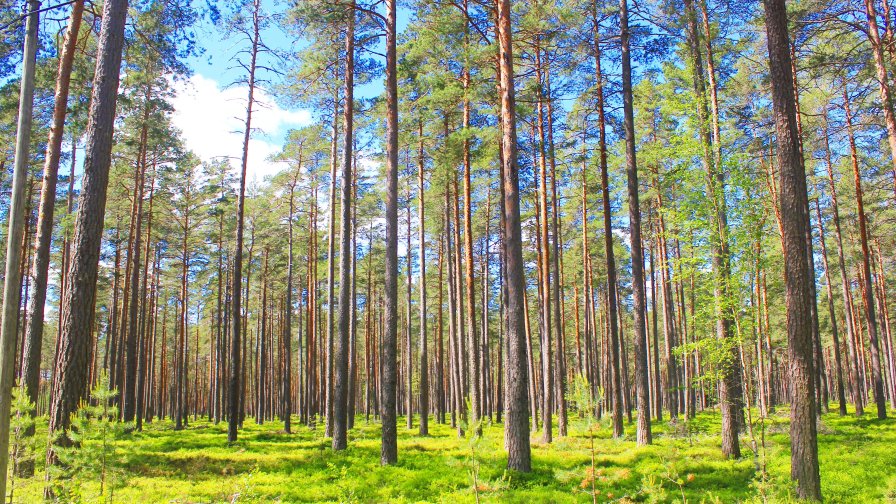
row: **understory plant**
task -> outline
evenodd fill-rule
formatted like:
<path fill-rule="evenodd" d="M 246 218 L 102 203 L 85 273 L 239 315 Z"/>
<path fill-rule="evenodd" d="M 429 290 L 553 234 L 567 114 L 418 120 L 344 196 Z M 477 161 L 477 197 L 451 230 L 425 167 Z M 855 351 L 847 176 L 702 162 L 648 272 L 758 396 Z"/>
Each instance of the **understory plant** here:
<path fill-rule="evenodd" d="M 587 476 L 583 481 L 583 485 L 589 485 L 592 497 L 592 502 L 596 504 L 597 500 L 595 454 L 594 440 L 596 432 L 594 427 L 599 426 L 595 414 L 597 405 L 603 401 L 603 388 L 598 386 L 594 392 L 586 376 L 578 373 L 574 378 L 572 388 L 568 393 L 567 401 L 574 403 L 580 417 L 584 418 L 589 439 L 590 461 L 590 470 Z"/>
<path fill-rule="evenodd" d="M 50 468 L 51 485 L 58 500 L 71 502 L 113 502 L 116 490 L 124 484 L 123 458 L 116 449 L 115 442 L 123 436 L 129 424 L 118 421 L 118 408 L 112 403 L 118 392 L 111 388 L 108 376 L 103 372 L 92 390 L 88 401 L 83 402 L 72 418 L 71 427 L 65 433 L 66 439 L 64 443 L 57 443 L 56 453 L 60 463 Z"/>
<path fill-rule="evenodd" d="M 35 459 L 35 436 L 27 434 L 35 425 L 34 412 L 35 408 L 21 384 L 17 384 L 12 390 L 12 413 L 10 421 L 10 430 L 11 434 L 10 445 L 10 463 L 8 473 L 9 491 L 8 502 L 12 503 L 19 480 L 17 478 L 20 474 L 20 468 L 27 465 L 33 466 Z"/>

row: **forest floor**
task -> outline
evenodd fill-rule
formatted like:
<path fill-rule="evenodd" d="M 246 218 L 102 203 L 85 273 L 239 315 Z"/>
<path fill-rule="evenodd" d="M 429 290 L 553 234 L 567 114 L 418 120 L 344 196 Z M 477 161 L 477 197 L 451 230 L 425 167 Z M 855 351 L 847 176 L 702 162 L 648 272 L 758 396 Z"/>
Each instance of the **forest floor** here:
<path fill-rule="evenodd" d="M 526 475 L 505 472 L 506 454 L 502 449 L 503 431 L 500 425 L 485 425 L 483 439 L 458 438 L 451 426 L 430 423 L 430 437 L 420 437 L 405 428 L 405 419 L 399 418 L 399 463 L 391 467 L 380 467 L 379 425 L 360 416 L 349 436 L 349 449 L 334 454 L 321 426 L 314 429 L 296 424 L 293 434 L 284 434 L 280 421 L 258 425 L 248 418 L 237 445 L 227 446 L 226 425 L 194 420 L 184 431 L 174 431 L 170 422 L 153 422 L 142 431 L 122 435 L 115 443 L 119 476 L 113 480 L 114 502 L 527 502 L 591 502 L 591 440 L 584 420 L 573 419 L 570 435 L 542 445 L 540 433 L 533 435 L 533 472 Z M 654 423 L 654 445 L 636 447 L 633 424 L 626 424 L 626 438 L 614 441 L 607 418 L 594 427 L 594 485 L 598 502 L 785 502 L 791 500 L 787 409 L 783 408 L 741 438 L 744 458 L 732 462 L 721 457 L 719 413 L 706 411 L 690 421 Z M 822 490 L 826 502 L 896 502 L 896 419 L 880 421 L 866 413 L 865 418 L 842 417 L 830 412 L 819 422 L 819 444 Z M 44 478 L 40 470 L 34 478 L 16 482 L 16 502 L 39 502 Z M 85 502 L 109 501 L 108 482 L 105 497 L 99 497 L 97 481 L 84 481 L 80 496 Z M 750 447 L 755 438 L 758 454 Z"/>

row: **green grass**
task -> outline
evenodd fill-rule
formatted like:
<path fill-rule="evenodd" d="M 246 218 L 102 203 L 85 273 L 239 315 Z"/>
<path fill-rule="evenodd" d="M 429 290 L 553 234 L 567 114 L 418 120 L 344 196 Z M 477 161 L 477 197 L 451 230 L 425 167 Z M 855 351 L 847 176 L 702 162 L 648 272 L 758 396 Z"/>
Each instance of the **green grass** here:
<path fill-rule="evenodd" d="M 113 495 L 116 502 L 181 502 L 476 502 L 476 492 L 482 502 L 591 502 L 589 438 L 583 422 L 574 420 L 570 435 L 546 446 L 539 442 L 540 435 L 533 435 L 533 471 L 529 474 L 507 473 L 501 425 L 486 425 L 482 440 L 459 439 L 450 427 L 431 423 L 430 437 L 419 437 L 399 420 L 399 463 L 392 467 L 379 466 L 379 427 L 360 418 L 349 435 L 349 449 L 335 454 L 322 430 L 298 425 L 288 436 L 277 421 L 258 426 L 249 418 L 235 446 L 226 443 L 226 425 L 195 421 L 184 431 L 175 432 L 169 422 L 155 422 L 116 441 L 116 449 L 125 461 L 125 484 Z M 689 502 L 761 502 L 762 493 L 772 502 L 791 501 L 787 410 L 781 409 L 765 422 L 765 448 L 754 454 L 748 432 L 741 439 L 744 459 L 733 461 L 721 457 L 718 413 L 706 412 L 689 422 L 654 424 L 654 445 L 636 447 L 633 425 L 626 425 L 626 439 L 611 440 L 608 423 L 599 424 L 595 432 L 595 480 L 599 502 L 676 502 L 684 498 Z M 826 415 L 818 426 L 823 496 L 829 502 L 896 502 L 896 421 Z M 44 477 L 40 469 L 35 478 L 17 484 L 16 502 L 34 502 L 40 499 Z M 762 482 L 754 468 L 765 461 L 769 477 Z M 478 467 L 478 493 L 473 490 L 471 468 Z M 90 485 L 83 493 L 92 501 L 97 489 Z M 761 429 L 756 423 L 754 436 L 761 445 Z"/>

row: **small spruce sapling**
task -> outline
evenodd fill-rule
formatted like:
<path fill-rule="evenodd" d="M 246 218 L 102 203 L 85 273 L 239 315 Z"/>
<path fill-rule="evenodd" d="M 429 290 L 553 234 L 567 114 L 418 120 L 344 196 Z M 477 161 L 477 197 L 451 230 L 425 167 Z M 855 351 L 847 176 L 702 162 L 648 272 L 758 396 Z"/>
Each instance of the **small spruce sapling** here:
<path fill-rule="evenodd" d="M 17 384 L 12 390 L 12 415 L 10 424 L 12 437 L 10 448 L 10 467 L 8 476 L 9 486 L 8 502 L 13 502 L 20 466 L 34 464 L 35 454 L 35 437 L 26 435 L 27 431 L 35 425 L 34 412 L 35 408 L 21 384 Z"/>
<path fill-rule="evenodd" d="M 596 504 L 598 495 L 595 484 L 596 477 L 595 456 L 594 440 L 595 434 L 595 425 L 598 425 L 595 417 L 596 405 L 602 401 L 604 392 L 602 387 L 597 387 L 596 396 L 592 393 L 592 389 L 586 376 L 579 374 L 575 376 L 572 389 L 568 392 L 567 397 L 568 402 L 574 403 L 580 417 L 585 419 L 590 445 L 590 473 L 587 479 L 583 481 L 583 484 L 590 484 L 592 498 L 592 502 Z"/>
<path fill-rule="evenodd" d="M 81 501 L 96 499 L 100 502 L 112 502 L 114 498 L 114 491 L 124 484 L 124 473 L 121 467 L 123 462 L 115 447 L 115 441 L 123 435 L 127 425 L 117 421 L 118 409 L 112 402 L 117 393 L 110 385 L 108 377 L 104 371 L 100 376 L 96 385 L 91 391 L 91 401 L 82 403 L 72 420 L 71 428 L 66 432 L 71 444 L 58 450 L 59 464 L 51 469 L 51 480 L 56 490 L 55 494 L 64 500 Z M 87 482 L 97 482 L 99 489 L 95 496 L 85 495 Z"/>
<path fill-rule="evenodd" d="M 472 484 L 476 502 L 478 504 L 480 501 L 478 476 L 480 463 L 478 457 L 477 449 L 484 436 L 483 426 L 484 422 L 484 418 L 480 417 L 473 425 L 469 425 L 471 433 L 469 439 L 470 455 L 467 460 L 468 470 L 472 480 Z M 472 405 L 469 399 L 467 401 L 467 410 L 470 411 Z M 461 422 L 466 426 L 468 420 L 465 419 Z"/>

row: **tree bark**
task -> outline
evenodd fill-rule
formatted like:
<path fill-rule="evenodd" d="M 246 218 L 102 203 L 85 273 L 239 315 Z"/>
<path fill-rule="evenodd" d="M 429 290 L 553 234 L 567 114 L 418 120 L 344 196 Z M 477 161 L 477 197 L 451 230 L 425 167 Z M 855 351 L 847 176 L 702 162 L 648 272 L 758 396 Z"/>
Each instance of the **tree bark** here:
<path fill-rule="evenodd" d="M 85 143 L 84 171 L 73 240 L 74 252 L 66 281 L 62 327 L 55 368 L 49 427 L 52 436 L 69 427 L 71 416 L 86 393 L 88 362 L 94 315 L 97 274 L 108 183 L 125 24 L 128 4 L 127 0 L 109 0 L 104 4 L 96 68 Z M 47 465 L 56 465 L 57 459 L 52 445 L 47 454 Z M 67 442 L 63 433 L 58 441 Z"/>
<path fill-rule="evenodd" d="M 887 68 L 883 55 L 883 45 L 880 35 L 877 19 L 875 0 L 864 0 L 868 25 L 867 34 L 870 40 L 875 64 L 876 76 L 879 88 L 890 149 L 892 170 L 894 179 L 894 198 L 896 198 L 896 117 Z M 885 13 L 887 23 L 889 29 L 889 13 Z"/>
<path fill-rule="evenodd" d="M 497 35 L 501 53 L 499 58 L 500 80 L 499 84 L 503 159 L 501 176 L 504 189 L 503 211 L 505 216 L 504 238 L 507 273 L 507 304 L 506 309 L 507 331 L 507 367 L 505 389 L 505 445 L 508 451 L 508 469 L 524 472 L 531 471 L 531 456 L 529 436 L 529 417 L 527 391 L 528 381 L 524 303 L 525 285 L 519 201 L 519 167 L 517 159 L 517 139 L 511 18 L 510 0 L 497 0 Z"/>
<path fill-rule="evenodd" d="M 637 440 L 639 445 L 651 444 L 652 438 L 650 420 L 649 387 L 647 372 L 647 345 L 645 319 L 646 298 L 644 284 L 644 272 L 643 249 L 641 237 L 641 217 L 636 156 L 631 61 L 629 44 L 630 34 L 628 23 L 628 0 L 620 0 L 620 20 L 622 63 L 622 80 L 625 136 L 626 140 L 626 167 L 629 202 L 629 213 L 631 240 L 633 295 L 633 310 L 634 314 L 633 329 L 635 364 L 635 376 L 638 412 Z"/>
<path fill-rule="evenodd" d="M 21 295 L 21 276 L 20 261 L 23 255 L 23 241 L 26 235 L 28 216 L 25 208 L 28 198 L 25 187 L 28 176 L 27 169 L 30 158 L 30 144 L 32 128 L 36 57 L 38 41 L 40 1 L 29 0 L 26 9 L 28 13 L 25 23 L 25 40 L 23 50 L 22 75 L 20 89 L 12 191 L 9 205 L 6 262 L 3 293 L 2 327 L 0 331 L 0 347 L 2 354 L 0 361 L 0 476 L 0 495 L 5 496 L 8 463 L 11 399 L 16 363 L 16 353 Z"/>
<path fill-rule="evenodd" d="M 836 364 L 835 371 L 836 386 L 839 406 L 839 415 L 844 417 L 847 413 L 846 403 L 842 373 L 842 363 L 838 332 L 838 322 L 834 306 L 833 293 L 826 246 L 823 221 L 819 202 L 817 198 L 815 201 L 817 219 L 824 269 L 830 321 L 831 325 L 833 350 Z"/>
<path fill-rule="evenodd" d="M 849 286 L 850 282 L 846 270 L 846 265 L 839 214 L 839 207 L 830 149 L 827 122 L 822 137 L 825 145 L 825 156 L 830 193 L 832 217 L 834 225 L 841 284 L 841 292 L 843 299 L 847 347 L 848 351 L 847 376 L 852 376 L 848 379 L 857 417 L 864 414 L 862 391 L 860 387 L 859 376 L 858 354 L 855 343 L 856 339 L 854 319 L 854 310 Z"/>
<path fill-rule="evenodd" d="M 386 204 L 385 319 L 385 330 L 382 340 L 382 371 L 380 392 L 382 428 L 381 465 L 391 465 L 397 463 L 397 428 L 396 424 L 397 376 L 396 368 L 398 308 L 397 288 L 398 270 L 397 244 L 398 238 L 398 188 L 398 108 L 397 85 L 397 56 L 396 47 L 397 27 L 396 23 L 397 9 L 396 0 L 386 0 L 386 106 L 387 110 L 386 155 L 387 189 Z"/>
<path fill-rule="evenodd" d="M 243 368 L 241 356 L 242 336 L 242 273 L 245 197 L 249 142 L 251 134 L 251 123 L 254 103 L 255 77 L 260 40 L 260 0 L 254 0 L 252 16 L 252 46 L 250 54 L 246 116 L 242 150 L 241 168 L 237 208 L 237 219 L 231 290 L 231 334 L 228 418 L 228 443 L 236 442 L 242 414 L 241 402 L 243 383 Z"/>
<path fill-rule="evenodd" d="M 597 16 L 598 8 L 596 0 L 592 5 L 592 9 L 594 28 L 595 74 L 599 128 L 600 171 L 603 212 L 605 256 L 607 276 L 607 304 L 608 316 L 612 382 L 609 388 L 612 411 L 613 436 L 620 439 L 624 434 L 621 387 L 616 386 L 621 382 L 617 296 L 616 292 L 618 287 L 615 257 L 613 245 L 612 214 L 609 190 L 609 180 L 607 158 L 605 102 L 601 61 L 600 36 L 600 29 Z"/>
<path fill-rule="evenodd" d="M 418 157 L 418 205 L 419 263 L 420 267 L 419 276 L 420 303 L 419 310 L 419 346 L 420 358 L 419 411 L 420 417 L 419 436 L 428 436 L 429 396 L 429 374 L 427 340 L 427 309 L 425 225 L 425 182 L 424 177 L 425 163 L 423 143 L 423 124 L 421 119 L 418 124 L 418 138 L 419 142 Z"/>
<path fill-rule="evenodd" d="M 867 220 L 864 208 L 864 198 L 856 144 L 853 131 L 852 119 L 847 91 L 844 87 L 844 107 L 854 180 L 860 241 L 862 253 L 862 290 L 865 309 L 865 315 L 869 336 L 871 360 L 871 368 L 873 395 L 877 409 L 877 415 L 879 419 L 885 419 L 887 415 L 882 374 L 876 311 L 875 307 L 873 281 L 871 274 L 871 256 L 867 226 Z"/>
<path fill-rule="evenodd" d="M 806 176 L 800 155 L 788 28 L 785 0 L 764 0 L 769 62 L 777 137 L 777 153 L 780 176 L 780 194 L 779 203 L 783 220 L 785 260 L 785 272 L 789 371 L 791 388 L 791 478 L 797 482 L 797 498 L 820 501 L 821 495 L 818 459 L 814 385 L 812 325 L 808 283 L 814 280 L 809 278 L 807 252 L 805 240 L 808 225 Z"/>
<path fill-rule="evenodd" d="M 334 450 L 344 450 L 347 446 L 349 372 L 348 367 L 350 344 L 351 288 L 351 214 L 353 126 L 354 55 L 355 19 L 354 1 L 347 6 L 347 25 L 345 39 L 346 54 L 345 69 L 345 104 L 343 110 L 343 148 L 340 198 L 341 202 L 340 233 L 340 277 L 338 339 L 335 350 L 336 357 L 333 361 L 335 376 L 333 415 L 333 435 L 332 446 Z M 335 214 L 335 199 L 331 198 L 331 219 Z M 332 272 L 332 255 L 330 261 L 330 271 Z M 332 290 L 332 276 L 330 276 L 330 287 Z M 333 254 L 331 237 L 330 253 Z M 331 292 L 329 302 L 332 303 L 333 297 Z M 332 316 L 333 310 L 332 304 L 329 308 Z M 331 233 L 334 228 L 331 221 Z"/>

